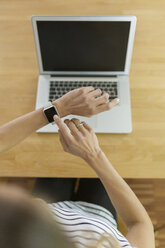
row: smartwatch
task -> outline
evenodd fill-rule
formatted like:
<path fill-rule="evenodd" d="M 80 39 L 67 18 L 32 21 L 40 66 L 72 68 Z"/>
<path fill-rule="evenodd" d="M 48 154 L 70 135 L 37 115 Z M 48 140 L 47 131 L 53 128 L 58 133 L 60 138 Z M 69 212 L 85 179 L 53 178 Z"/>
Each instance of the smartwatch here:
<path fill-rule="evenodd" d="M 54 115 L 58 115 L 59 117 L 59 114 L 56 107 L 50 102 L 47 102 L 49 103 L 45 106 L 44 107 L 43 112 L 45 116 L 49 123 L 54 124 L 55 124 L 53 117 Z"/>

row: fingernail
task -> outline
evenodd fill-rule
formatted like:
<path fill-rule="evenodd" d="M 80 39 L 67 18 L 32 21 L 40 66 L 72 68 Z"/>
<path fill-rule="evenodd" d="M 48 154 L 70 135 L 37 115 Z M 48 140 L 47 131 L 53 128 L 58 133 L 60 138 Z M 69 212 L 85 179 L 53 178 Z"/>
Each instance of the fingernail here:
<path fill-rule="evenodd" d="M 117 98 L 115 99 L 118 104 L 120 101 L 120 100 L 121 99 Z"/>
<path fill-rule="evenodd" d="M 54 120 L 58 120 L 60 118 L 56 115 L 53 116 Z"/>

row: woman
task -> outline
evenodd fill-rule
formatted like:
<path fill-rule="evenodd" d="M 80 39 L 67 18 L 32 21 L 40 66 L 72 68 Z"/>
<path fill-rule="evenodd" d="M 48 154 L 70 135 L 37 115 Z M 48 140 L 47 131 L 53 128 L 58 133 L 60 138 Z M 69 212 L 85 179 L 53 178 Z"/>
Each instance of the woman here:
<path fill-rule="evenodd" d="M 58 116 L 54 116 L 54 119 L 59 128 L 59 132 L 60 140 L 64 150 L 85 160 L 95 171 L 102 182 L 117 212 L 120 216 L 125 224 L 128 230 L 126 238 L 117 230 L 117 225 L 111 213 L 102 207 L 92 204 L 81 202 L 69 202 L 50 204 L 49 207 L 54 216 L 55 223 L 52 221 L 52 217 L 44 203 L 40 203 L 29 196 L 22 191 L 17 189 L 12 189 L 9 187 L 1 188 L 0 193 L 0 239 L 1 247 L 24 248 L 42 248 L 46 247 L 51 248 L 80 247 L 106 247 L 113 248 L 130 247 L 145 248 L 147 247 L 154 248 L 154 235 L 152 223 L 147 213 L 133 192 L 112 166 L 99 146 L 97 138 L 93 131 L 85 122 L 81 123 L 78 119 L 65 120 L 65 124 Z M 6 150 L 30 134 L 31 132 L 45 124 L 44 116 L 39 112 L 31 114 L 29 121 L 29 116 L 24 117 L 5 125 L 0 129 L 3 139 L 1 143 L 1 151 Z M 108 103 L 104 102 L 102 105 L 108 104 L 109 108 L 118 103 L 115 99 L 112 103 Z M 23 123 L 25 133 L 18 129 Z M 7 143 L 8 137 L 12 139 L 12 143 Z M 96 101 L 95 96 L 90 99 L 94 102 Z M 14 135 L 14 130 L 18 132 L 18 136 Z M 96 210 L 89 213 L 89 208 Z M 5 133 L 7 137 L 5 142 Z"/>

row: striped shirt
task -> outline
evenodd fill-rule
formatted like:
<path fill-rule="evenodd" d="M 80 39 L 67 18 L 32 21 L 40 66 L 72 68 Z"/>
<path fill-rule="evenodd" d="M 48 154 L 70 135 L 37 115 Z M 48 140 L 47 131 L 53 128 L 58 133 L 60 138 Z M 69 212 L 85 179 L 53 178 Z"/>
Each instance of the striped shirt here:
<path fill-rule="evenodd" d="M 120 232 L 117 228 L 117 224 L 112 214 L 106 209 L 100 206 L 94 204 L 83 202 L 79 202 L 66 201 L 50 204 L 48 205 L 53 213 L 55 219 L 62 231 L 70 240 L 74 244 L 76 248 L 96 247 L 100 238 L 103 233 L 109 233 L 116 238 L 122 247 L 129 248 L 133 248 L 128 241 Z M 106 244 L 105 247 L 109 247 Z"/>

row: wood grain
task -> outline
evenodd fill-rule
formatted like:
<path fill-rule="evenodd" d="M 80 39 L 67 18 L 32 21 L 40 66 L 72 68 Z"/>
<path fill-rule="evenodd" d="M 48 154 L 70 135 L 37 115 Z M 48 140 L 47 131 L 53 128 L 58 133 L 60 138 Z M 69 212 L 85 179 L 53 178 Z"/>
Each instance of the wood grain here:
<path fill-rule="evenodd" d="M 131 86 L 132 115 L 133 125 L 133 132 L 127 135 L 123 134 L 102 134 L 98 135 L 100 144 L 110 160 L 122 177 L 129 178 L 165 178 L 165 85 L 165 1 L 159 0 L 133 0 L 98 0 L 59 0 L 15 0 L 11 1 L 7 0 L 1 0 L 0 3 L 0 113 L 0 125 L 7 122 L 12 119 L 33 110 L 35 106 L 38 72 L 31 21 L 31 15 L 133 15 L 137 16 L 137 25 L 130 76 Z M 0 157 L 0 177 L 17 177 L 96 177 L 96 174 L 83 161 L 68 154 L 64 154 L 58 140 L 58 134 L 37 134 L 35 133 L 22 143 Z"/>
<path fill-rule="evenodd" d="M 146 179 L 127 179 L 126 181 L 135 193 L 147 211 L 153 223 L 155 232 L 156 248 L 164 248 L 165 246 L 165 179 Z"/>
<path fill-rule="evenodd" d="M 126 181 L 132 189 L 147 211 L 152 221 L 154 227 L 155 233 L 155 238 L 156 248 L 164 248 L 165 246 L 165 217 L 164 219 L 165 213 L 165 179 L 127 179 Z M 122 235 L 126 235 L 127 231 L 126 227 L 125 226 L 119 217 L 118 218 L 118 226 L 119 230 L 124 234 Z"/>

